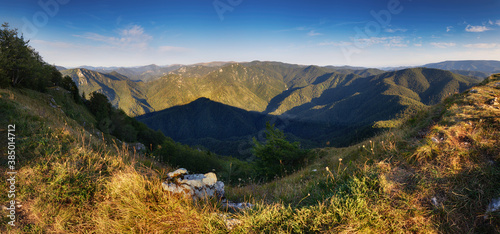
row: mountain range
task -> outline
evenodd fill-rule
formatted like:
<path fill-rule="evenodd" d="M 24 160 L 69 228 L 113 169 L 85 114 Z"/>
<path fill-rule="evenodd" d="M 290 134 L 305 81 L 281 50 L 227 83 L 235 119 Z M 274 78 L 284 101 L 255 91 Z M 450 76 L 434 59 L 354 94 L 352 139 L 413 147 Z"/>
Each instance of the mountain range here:
<path fill-rule="evenodd" d="M 71 76 L 86 95 L 97 90 L 109 98 L 112 104 L 122 109 L 131 116 L 135 116 L 153 129 L 160 130 L 177 141 L 193 145 L 200 145 L 221 154 L 237 154 L 243 144 L 260 132 L 268 121 L 273 122 L 294 139 L 300 140 L 304 145 L 313 146 L 328 143 L 338 146 L 346 145 L 377 132 L 375 126 L 381 128 L 395 126 L 398 118 L 439 102 L 451 94 L 463 91 L 482 80 L 472 75 L 466 76 L 443 70 L 428 68 L 411 68 L 394 71 L 386 71 L 370 68 L 321 66 L 307 66 L 273 62 L 254 61 L 249 63 L 240 63 L 228 62 L 182 66 L 150 81 L 132 80 L 116 71 L 103 73 L 83 68 L 64 70 L 62 74 Z"/>
<path fill-rule="evenodd" d="M 432 63 L 424 65 L 422 67 L 434 68 L 453 71 L 469 71 L 485 73 L 489 75 L 500 72 L 500 61 L 490 60 L 461 60 L 457 61 L 447 61 L 436 63 Z"/>

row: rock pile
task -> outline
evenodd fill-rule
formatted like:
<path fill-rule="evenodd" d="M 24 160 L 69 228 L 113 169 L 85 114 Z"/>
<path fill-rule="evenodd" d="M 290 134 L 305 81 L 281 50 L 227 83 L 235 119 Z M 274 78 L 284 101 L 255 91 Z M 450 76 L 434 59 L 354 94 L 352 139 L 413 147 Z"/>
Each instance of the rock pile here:
<path fill-rule="evenodd" d="M 204 174 L 188 174 L 188 170 L 181 168 L 173 172 L 168 173 L 166 181 L 162 183 L 163 190 L 171 192 L 175 194 L 181 194 L 192 198 L 193 200 L 206 199 L 213 197 L 220 199 L 224 199 L 224 182 L 218 181 L 216 175 L 212 172 Z"/>
<path fill-rule="evenodd" d="M 224 184 L 222 181 L 217 181 L 216 174 L 211 172 L 204 174 L 188 174 L 188 170 L 181 168 L 173 172 L 168 173 L 166 181 L 162 183 L 163 190 L 176 194 L 180 194 L 191 198 L 195 201 L 200 200 L 214 198 L 218 200 L 222 203 L 222 207 L 230 211 L 236 211 L 253 207 L 253 204 L 244 202 L 238 203 L 229 201 L 225 199 Z"/>

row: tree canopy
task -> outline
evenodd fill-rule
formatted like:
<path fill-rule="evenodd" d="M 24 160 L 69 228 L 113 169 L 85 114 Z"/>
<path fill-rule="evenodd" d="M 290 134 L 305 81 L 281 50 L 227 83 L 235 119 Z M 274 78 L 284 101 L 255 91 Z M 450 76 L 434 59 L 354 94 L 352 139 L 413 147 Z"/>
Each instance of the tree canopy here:
<path fill-rule="evenodd" d="M 48 86 L 56 84 L 61 81 L 62 77 L 61 73 L 53 66 L 46 63 L 35 49 L 29 46 L 29 40 L 25 40 L 23 36 L 19 34 L 17 29 L 11 29 L 8 23 L 3 23 L 0 30 L 0 87 L 6 87 L 10 86 L 17 87 L 26 87 L 40 91 L 44 91 Z"/>
<path fill-rule="evenodd" d="M 308 151 L 300 148 L 300 142 L 294 142 L 292 143 L 286 140 L 286 136 L 283 132 L 276 128 L 268 122 L 266 125 L 266 143 L 260 143 L 254 137 L 254 145 L 253 152 L 258 159 L 256 162 L 258 172 L 261 177 L 268 179 L 278 176 L 283 176 L 291 173 L 295 170 L 305 165 L 310 155 Z"/>

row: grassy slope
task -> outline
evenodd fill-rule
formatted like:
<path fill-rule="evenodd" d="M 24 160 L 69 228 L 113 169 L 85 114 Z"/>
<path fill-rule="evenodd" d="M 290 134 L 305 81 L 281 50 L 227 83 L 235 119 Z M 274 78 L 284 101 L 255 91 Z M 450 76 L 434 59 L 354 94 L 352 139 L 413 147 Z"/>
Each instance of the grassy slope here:
<path fill-rule="evenodd" d="M 151 233 L 158 230 L 177 232 L 200 232 L 208 227 L 200 225 L 212 219 L 209 212 L 210 208 L 197 208 L 188 201 L 172 197 L 162 191 L 160 177 L 170 168 L 154 162 L 150 159 L 129 151 L 110 139 L 101 139 L 96 133 L 92 134 L 81 126 L 84 121 L 88 128 L 94 120 L 84 107 L 73 105 L 64 106 L 64 102 L 70 102 L 71 98 L 65 91 L 51 90 L 47 95 L 28 90 L 12 90 L 0 89 L 0 124 L 2 131 L 9 124 L 16 124 L 17 168 L 17 201 L 21 206 L 17 208 L 17 221 L 14 229 L 7 224 L 6 211 L 2 209 L 0 232 L 27 233 L 36 233 L 53 232 L 57 233 L 102 232 L 116 233 L 135 232 Z M 1 165 L 1 180 L 6 181 L 6 159 L 2 156 Z M 1 205 L 7 205 L 10 200 L 5 192 L 0 195 Z M 81 119 L 76 121 L 66 117 L 72 113 L 78 113 Z M 6 145 L 5 132 L 1 131 L 2 137 L 2 151 Z M 1 183 L 1 191 L 7 191 L 7 183 Z M 52 99 L 61 107 L 51 107 L 50 103 Z"/>
<path fill-rule="evenodd" d="M 247 212 L 225 215 L 240 220 L 241 224 L 229 231 L 217 207 L 212 203 L 196 205 L 161 192 L 160 179 L 169 168 L 130 152 L 111 142 L 105 143 L 83 129 L 78 122 L 70 119 L 57 108 L 50 107 L 51 96 L 27 90 L 0 90 L 0 115 L 1 130 L 8 124 L 15 123 L 17 127 L 18 167 L 18 199 L 21 203 L 18 227 L 12 229 L 6 226 L 5 210 L 2 214 L 2 231 L 19 232 L 104 232 L 114 233 L 135 232 L 143 233 L 164 232 L 234 232 L 238 233 L 257 232 L 316 232 L 320 231 L 341 232 L 500 232 L 500 216 L 498 212 L 485 216 L 486 207 L 491 200 L 500 196 L 500 148 L 498 142 L 500 138 L 500 110 L 486 103 L 491 99 L 500 96 L 500 89 L 492 87 L 500 81 L 499 76 L 491 78 L 473 92 L 454 95 L 438 105 L 407 120 L 401 128 L 387 132 L 358 145 L 341 149 L 329 148 L 316 150 L 318 158 L 304 169 L 284 178 L 262 185 L 253 184 L 227 188 L 229 199 L 250 201 L 258 205 Z M 51 94 L 65 113 L 78 112 L 85 114 L 85 110 L 71 110 L 62 104 L 68 97 L 53 90 Z M 4 159 L 1 163 L 2 180 L 6 180 Z M 8 204 L 6 193 L 0 194 L 1 204 Z M 6 184 L 2 183 L 1 190 L 6 191 Z"/>

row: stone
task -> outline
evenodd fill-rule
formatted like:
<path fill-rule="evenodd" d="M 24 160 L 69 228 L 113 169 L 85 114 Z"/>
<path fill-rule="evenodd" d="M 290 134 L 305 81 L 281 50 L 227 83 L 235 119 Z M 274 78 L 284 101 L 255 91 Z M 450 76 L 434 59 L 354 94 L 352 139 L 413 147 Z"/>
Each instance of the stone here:
<path fill-rule="evenodd" d="M 188 170 L 181 168 L 173 172 L 167 173 L 167 180 L 162 184 L 163 190 L 171 192 L 175 194 L 181 194 L 190 197 L 194 200 L 214 198 L 220 199 L 224 199 L 224 183 L 221 181 L 217 181 L 217 177 L 215 173 L 210 172 L 205 174 L 188 174 Z"/>
<path fill-rule="evenodd" d="M 145 145 L 139 142 L 137 143 L 131 143 L 129 144 L 132 149 L 134 149 L 138 151 L 142 151 L 147 149 L 146 148 Z"/>
<path fill-rule="evenodd" d="M 491 203 L 488 206 L 486 213 L 490 213 L 493 212 L 500 210 L 500 198 L 496 198 L 498 199 L 492 199 Z"/>
<path fill-rule="evenodd" d="M 244 202 L 240 202 L 240 203 L 228 201 L 223 201 L 222 206 L 227 209 L 233 211 L 244 210 L 242 209 L 252 208 L 253 206 L 253 204 Z"/>
<path fill-rule="evenodd" d="M 431 200 L 431 204 L 436 207 L 436 208 L 440 206 L 440 204 L 437 199 L 436 197 L 432 197 Z"/>
<path fill-rule="evenodd" d="M 489 99 L 486 103 L 486 104 L 491 105 L 499 105 L 498 100 L 498 98 L 496 97 L 492 99 Z"/>
<path fill-rule="evenodd" d="M 184 168 L 180 168 L 173 172 L 169 172 L 167 175 L 167 180 L 170 179 L 172 179 L 179 176 L 186 174 L 188 174 L 188 171 Z"/>
<path fill-rule="evenodd" d="M 240 202 L 241 203 L 232 202 L 225 199 L 224 184 L 222 181 L 217 181 L 217 177 L 215 173 L 211 172 L 204 174 L 189 174 L 185 168 L 181 168 L 167 174 L 166 181 L 162 183 L 163 190 L 176 194 L 182 195 L 193 199 L 193 201 L 209 199 L 214 198 L 219 200 L 224 208 L 231 211 L 236 211 L 251 208 L 254 206 L 250 203 Z"/>
<path fill-rule="evenodd" d="M 500 197 L 496 199 L 492 199 L 491 203 L 489 204 L 487 208 L 486 213 L 484 216 L 485 219 L 487 219 L 490 213 L 495 212 L 500 210 Z"/>
<path fill-rule="evenodd" d="M 478 90 L 476 89 L 472 89 L 471 88 L 470 93 L 478 93 Z"/>

